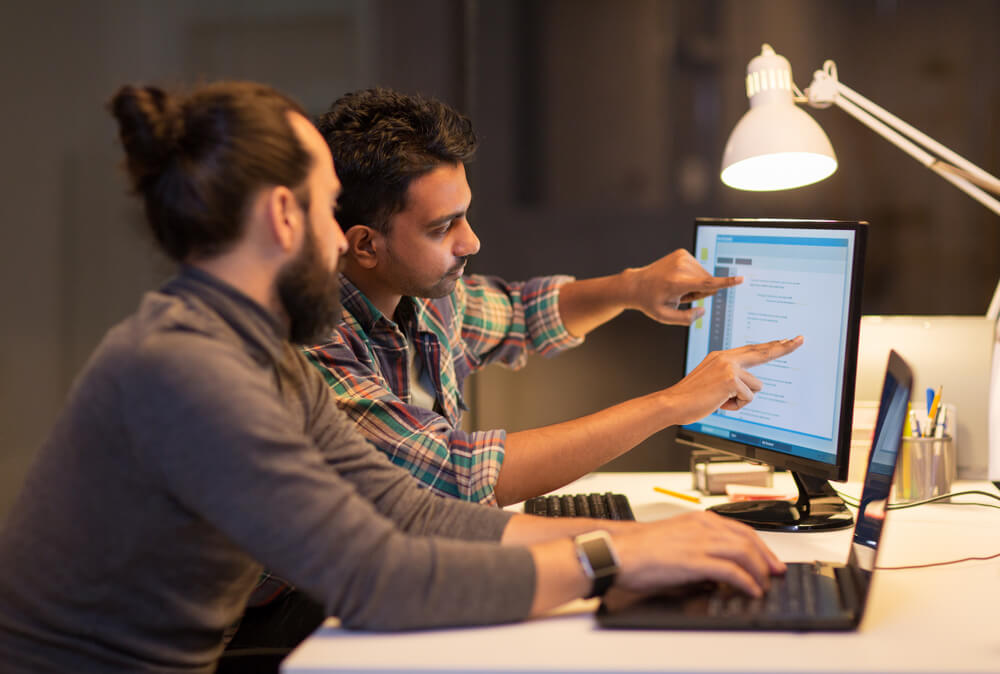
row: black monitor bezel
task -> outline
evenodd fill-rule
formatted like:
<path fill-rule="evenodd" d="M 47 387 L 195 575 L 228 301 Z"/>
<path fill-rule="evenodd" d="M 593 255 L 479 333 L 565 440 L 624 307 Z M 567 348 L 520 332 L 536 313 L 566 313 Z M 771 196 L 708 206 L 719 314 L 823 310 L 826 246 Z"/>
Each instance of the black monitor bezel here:
<path fill-rule="evenodd" d="M 825 220 L 774 218 L 696 218 L 692 230 L 692 249 L 695 253 L 699 225 L 728 226 L 741 226 L 764 229 L 771 228 L 830 229 L 855 232 L 854 254 L 851 268 L 852 288 L 849 298 L 848 321 L 845 349 L 844 380 L 841 396 L 840 418 L 836 459 L 833 465 L 766 449 L 678 426 L 676 440 L 689 446 L 722 451 L 784 469 L 826 480 L 846 481 L 848 475 L 851 431 L 854 401 L 864 264 L 868 223 L 863 221 Z M 685 339 L 684 364 L 686 369 L 691 333 L 688 329 Z"/>

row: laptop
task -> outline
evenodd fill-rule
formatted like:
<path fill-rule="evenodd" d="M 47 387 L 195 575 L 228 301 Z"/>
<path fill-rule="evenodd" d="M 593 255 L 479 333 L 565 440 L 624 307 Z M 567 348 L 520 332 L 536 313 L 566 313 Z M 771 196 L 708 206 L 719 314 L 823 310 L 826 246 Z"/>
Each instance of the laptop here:
<path fill-rule="evenodd" d="M 863 616 L 882 533 L 914 376 L 908 365 L 895 351 L 890 351 L 870 455 L 847 564 L 826 562 L 790 563 L 784 576 L 772 578 L 772 586 L 762 598 L 754 598 L 724 584 L 704 583 L 681 586 L 665 594 L 634 601 L 615 602 L 615 595 L 607 596 L 597 612 L 598 625 L 605 628 L 731 630 L 835 631 L 855 629 Z"/>

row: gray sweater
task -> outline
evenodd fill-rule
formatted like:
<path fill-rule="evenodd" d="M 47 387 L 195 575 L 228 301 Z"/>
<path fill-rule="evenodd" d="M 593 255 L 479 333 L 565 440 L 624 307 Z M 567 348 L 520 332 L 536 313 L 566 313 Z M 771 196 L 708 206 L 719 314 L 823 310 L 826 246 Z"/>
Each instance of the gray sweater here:
<path fill-rule="evenodd" d="M 211 671 L 221 651 L 223 629 L 239 617 L 263 564 L 324 603 L 328 612 L 353 629 L 399 629 L 512 621 L 528 616 L 536 576 L 528 550 L 496 544 L 510 516 L 498 510 L 434 496 L 368 444 L 333 403 L 321 377 L 283 337 L 277 320 L 249 298 L 205 273 L 188 268 L 157 292 L 147 294 L 134 315 L 110 331 L 76 382 L 65 407 L 38 456 L 0 535 L 0 671 Z"/>

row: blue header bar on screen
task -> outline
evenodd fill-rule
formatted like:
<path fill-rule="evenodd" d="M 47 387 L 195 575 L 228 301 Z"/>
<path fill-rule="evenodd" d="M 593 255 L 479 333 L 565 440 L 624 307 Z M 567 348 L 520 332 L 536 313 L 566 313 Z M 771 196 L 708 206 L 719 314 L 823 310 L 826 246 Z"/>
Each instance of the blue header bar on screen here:
<path fill-rule="evenodd" d="M 806 245 L 836 247 L 848 247 L 848 242 L 847 238 L 820 238 L 798 237 L 770 236 L 752 236 L 730 235 L 721 234 L 717 236 L 717 242 L 746 243 L 775 244 L 790 245 Z"/>

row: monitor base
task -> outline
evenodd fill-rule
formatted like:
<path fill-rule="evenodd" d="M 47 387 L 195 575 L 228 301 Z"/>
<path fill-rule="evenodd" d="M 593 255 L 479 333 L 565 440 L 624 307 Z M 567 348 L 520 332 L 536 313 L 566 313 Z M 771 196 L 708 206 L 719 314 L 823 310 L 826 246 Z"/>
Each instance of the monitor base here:
<path fill-rule="evenodd" d="M 786 501 L 752 501 L 722 504 L 708 508 L 713 512 L 739 520 L 759 530 L 793 532 L 831 530 L 847 528 L 854 524 L 853 517 L 847 507 L 826 480 L 802 475 L 792 471 L 793 478 L 799 490 L 798 500 L 794 503 Z"/>

